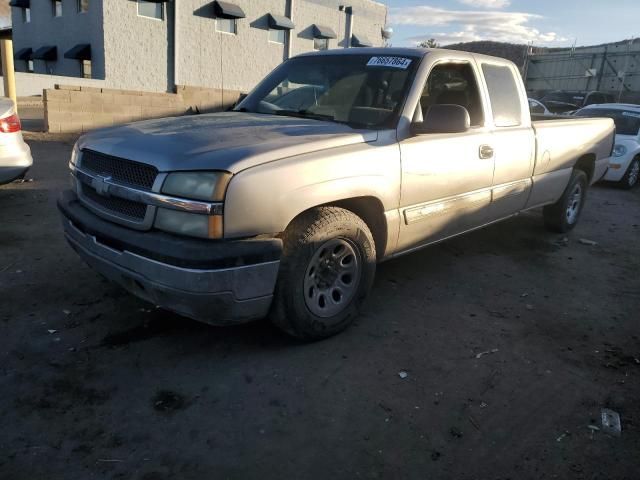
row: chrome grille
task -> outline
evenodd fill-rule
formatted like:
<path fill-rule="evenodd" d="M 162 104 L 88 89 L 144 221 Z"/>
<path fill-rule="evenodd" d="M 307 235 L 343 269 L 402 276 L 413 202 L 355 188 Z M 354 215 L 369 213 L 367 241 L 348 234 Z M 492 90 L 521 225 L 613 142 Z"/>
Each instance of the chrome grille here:
<path fill-rule="evenodd" d="M 99 175 L 111 177 L 114 181 L 136 187 L 151 190 L 158 174 L 158 170 L 153 166 L 122 158 L 116 157 L 87 149 L 83 149 L 81 159 L 81 167 L 85 170 Z"/>
<path fill-rule="evenodd" d="M 87 185 L 82 185 L 82 197 L 97 206 L 114 214 L 128 218 L 132 220 L 142 222 L 145 218 L 147 210 L 147 205 L 140 203 L 117 197 L 108 197 L 100 195 L 91 187 Z"/>

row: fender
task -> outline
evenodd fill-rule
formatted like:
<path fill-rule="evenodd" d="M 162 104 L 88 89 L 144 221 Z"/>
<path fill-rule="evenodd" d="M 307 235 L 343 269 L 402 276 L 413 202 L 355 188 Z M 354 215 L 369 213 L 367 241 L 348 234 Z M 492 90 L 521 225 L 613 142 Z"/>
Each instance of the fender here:
<path fill-rule="evenodd" d="M 357 197 L 374 197 L 382 204 L 385 212 L 397 211 L 400 194 L 401 175 L 399 146 L 395 140 L 395 132 L 381 132 L 376 142 L 353 145 L 296 156 L 250 168 L 235 175 L 228 186 L 224 210 L 224 238 L 248 237 L 266 234 L 276 234 L 284 231 L 291 221 L 301 213 L 316 206 L 333 203 Z"/>

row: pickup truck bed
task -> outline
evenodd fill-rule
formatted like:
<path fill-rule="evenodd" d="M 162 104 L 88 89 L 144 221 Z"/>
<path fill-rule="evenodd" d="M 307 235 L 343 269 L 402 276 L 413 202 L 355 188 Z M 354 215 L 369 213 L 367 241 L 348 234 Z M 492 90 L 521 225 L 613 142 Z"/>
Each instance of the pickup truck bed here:
<path fill-rule="evenodd" d="M 582 161 L 585 170 L 592 184 L 600 180 L 605 174 L 607 170 L 612 144 L 604 139 L 610 139 L 611 131 L 611 122 L 607 119 L 590 119 L 586 122 L 578 118 L 559 118 L 545 117 L 544 120 L 535 120 L 531 123 L 535 133 L 536 143 L 536 152 L 533 172 L 534 184 L 529 202 L 527 207 L 536 207 L 555 201 L 561 196 L 573 169 L 578 161 Z M 585 152 L 576 160 L 576 151 Z"/>

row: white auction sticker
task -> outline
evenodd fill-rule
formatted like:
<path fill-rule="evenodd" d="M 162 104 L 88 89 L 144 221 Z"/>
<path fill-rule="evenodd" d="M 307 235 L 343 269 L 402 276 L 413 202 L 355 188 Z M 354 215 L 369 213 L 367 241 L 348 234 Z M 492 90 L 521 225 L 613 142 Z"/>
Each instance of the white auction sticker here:
<path fill-rule="evenodd" d="M 367 66 L 390 67 L 392 68 L 407 69 L 412 61 L 411 59 L 402 57 L 373 57 L 368 61 Z"/>

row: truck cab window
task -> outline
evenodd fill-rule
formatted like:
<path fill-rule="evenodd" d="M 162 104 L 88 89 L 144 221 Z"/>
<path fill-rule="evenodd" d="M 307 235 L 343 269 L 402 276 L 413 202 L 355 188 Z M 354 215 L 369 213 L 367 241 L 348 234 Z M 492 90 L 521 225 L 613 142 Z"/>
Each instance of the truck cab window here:
<path fill-rule="evenodd" d="M 522 113 L 521 105 L 518 100 L 520 96 L 512 70 L 508 67 L 489 64 L 483 64 L 482 68 L 486 81 L 493 113 L 495 126 L 500 127 L 510 127 L 521 125 Z"/>
<path fill-rule="evenodd" d="M 423 118 L 432 105 L 453 104 L 466 108 L 469 113 L 472 127 L 478 127 L 484 125 L 484 116 L 478 83 L 471 65 L 467 63 L 443 63 L 434 67 L 428 78 L 422 93 L 418 108 L 422 109 Z"/>

